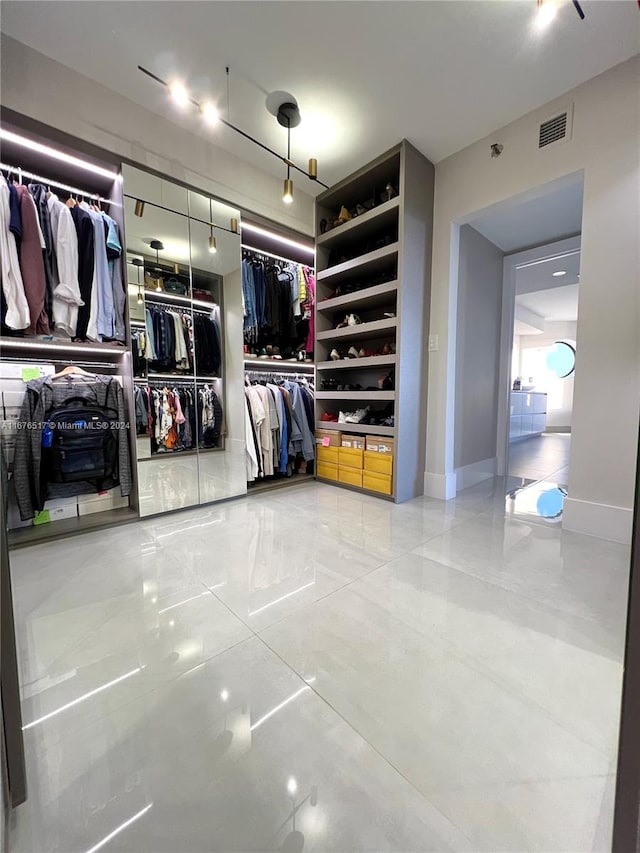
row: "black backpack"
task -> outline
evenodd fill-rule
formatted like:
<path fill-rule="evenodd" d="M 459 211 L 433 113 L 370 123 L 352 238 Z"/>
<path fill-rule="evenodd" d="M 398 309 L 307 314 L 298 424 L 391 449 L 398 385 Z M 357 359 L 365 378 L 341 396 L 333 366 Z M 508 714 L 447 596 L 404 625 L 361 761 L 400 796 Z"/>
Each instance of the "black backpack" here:
<path fill-rule="evenodd" d="M 117 478 L 118 464 L 118 442 L 117 438 L 118 414 L 114 409 L 98 406 L 80 397 L 74 397 L 66 401 L 64 405 L 51 411 L 42 434 L 42 470 L 45 480 L 52 483 L 66 483 L 87 481 L 94 482 L 100 492 L 106 483 L 112 483 Z"/>

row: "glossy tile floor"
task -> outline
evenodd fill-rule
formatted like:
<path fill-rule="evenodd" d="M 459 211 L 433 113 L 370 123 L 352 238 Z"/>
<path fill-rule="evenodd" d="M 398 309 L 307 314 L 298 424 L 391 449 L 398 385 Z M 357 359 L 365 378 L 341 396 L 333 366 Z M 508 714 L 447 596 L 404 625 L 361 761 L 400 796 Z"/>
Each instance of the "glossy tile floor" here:
<path fill-rule="evenodd" d="M 571 439 L 570 433 L 544 433 L 543 435 L 509 443 L 509 464 L 508 469 L 510 476 L 534 481 L 555 477 L 558 482 L 566 484 L 568 480 Z"/>
<path fill-rule="evenodd" d="M 309 484 L 12 553 L 30 798 L 14 815 L 11 852 L 162 851 L 337 851 L 604 851 L 609 849 L 629 554 L 626 547 L 505 516 L 504 481 L 477 486 L 447 504 L 422 498 L 399 506 L 327 485 Z"/>

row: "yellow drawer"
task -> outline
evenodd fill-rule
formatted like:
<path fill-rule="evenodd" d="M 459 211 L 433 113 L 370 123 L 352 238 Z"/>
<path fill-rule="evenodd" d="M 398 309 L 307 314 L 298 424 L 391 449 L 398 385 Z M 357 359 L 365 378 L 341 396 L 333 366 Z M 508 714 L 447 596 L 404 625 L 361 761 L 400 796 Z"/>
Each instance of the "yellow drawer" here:
<path fill-rule="evenodd" d="M 355 448 L 340 447 L 338 450 L 339 455 L 338 460 L 340 466 L 344 466 L 361 470 L 363 466 L 363 456 L 364 450 Z"/>
<path fill-rule="evenodd" d="M 319 462 L 328 462 L 337 464 L 339 460 L 338 457 L 340 448 L 333 446 L 327 446 L 317 445 L 317 457 Z"/>
<path fill-rule="evenodd" d="M 363 473 L 361 469 L 347 467 L 340 465 L 338 468 L 338 478 L 339 482 L 355 486 L 362 488 L 363 482 Z"/>
<path fill-rule="evenodd" d="M 363 472 L 363 488 L 389 495 L 392 494 L 392 479 L 390 475 L 382 474 L 366 471 Z"/>
<path fill-rule="evenodd" d="M 375 473 L 384 474 L 390 476 L 393 470 L 393 455 L 389 454 L 369 451 L 364 451 L 364 470 Z"/>
<path fill-rule="evenodd" d="M 317 476 L 327 479 L 338 481 L 338 465 L 335 463 L 319 461 L 317 465 Z"/>

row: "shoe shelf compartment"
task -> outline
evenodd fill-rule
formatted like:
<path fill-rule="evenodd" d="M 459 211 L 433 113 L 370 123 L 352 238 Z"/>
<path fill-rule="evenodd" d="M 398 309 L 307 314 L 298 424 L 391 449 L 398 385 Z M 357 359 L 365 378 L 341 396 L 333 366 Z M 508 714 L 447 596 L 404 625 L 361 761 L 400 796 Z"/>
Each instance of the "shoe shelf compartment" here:
<path fill-rule="evenodd" d="M 374 403 L 378 401 L 390 401 L 395 400 L 395 391 L 376 390 L 372 391 L 319 391 L 315 390 L 315 396 L 317 400 L 361 401 L 366 401 Z"/>
<path fill-rule="evenodd" d="M 359 203 L 363 203 L 372 198 L 376 205 L 375 210 L 384 200 L 383 195 L 386 184 L 390 182 L 396 189 L 400 190 L 399 179 L 401 160 L 400 150 L 397 146 L 393 151 L 387 152 L 369 164 L 322 193 L 318 200 L 317 221 L 335 215 L 343 205 L 350 209 Z"/>
<path fill-rule="evenodd" d="M 400 200 L 398 196 L 379 205 L 364 213 L 359 215 L 339 226 L 333 228 L 325 233 L 318 236 L 315 243 L 319 247 L 329 249 L 353 239 L 362 240 L 382 228 L 394 225 L 398 220 Z"/>
<path fill-rule="evenodd" d="M 395 427 L 367 424 L 340 423 L 331 421 L 324 421 L 318 420 L 315 427 L 319 430 L 334 430 L 349 433 L 368 435 L 375 435 L 391 437 L 395 436 Z"/>
<path fill-rule="evenodd" d="M 386 318 L 371 322 L 362 323 L 358 325 L 345 327 L 338 329 L 331 329 L 317 333 L 316 338 L 319 341 L 324 341 L 343 340 L 353 338 L 364 338 L 375 339 L 387 337 L 395 330 L 397 323 L 397 318 Z"/>
<path fill-rule="evenodd" d="M 397 357 L 394 353 L 389 355 L 373 356 L 358 358 L 350 358 L 338 360 L 332 360 L 319 362 L 316 366 L 318 370 L 355 369 L 384 366 L 394 366 L 397 362 Z"/>
<path fill-rule="evenodd" d="M 367 287 L 355 292 L 323 300 L 317 303 L 317 312 L 324 312 L 343 309 L 367 308 L 374 308 L 387 304 L 395 298 L 398 288 L 398 282 L 396 278 L 392 281 Z"/>
<path fill-rule="evenodd" d="M 397 241 L 386 246 L 318 272 L 317 277 L 318 282 L 336 284 L 342 281 L 352 280 L 361 276 L 370 276 L 382 271 L 397 257 L 399 246 Z"/>

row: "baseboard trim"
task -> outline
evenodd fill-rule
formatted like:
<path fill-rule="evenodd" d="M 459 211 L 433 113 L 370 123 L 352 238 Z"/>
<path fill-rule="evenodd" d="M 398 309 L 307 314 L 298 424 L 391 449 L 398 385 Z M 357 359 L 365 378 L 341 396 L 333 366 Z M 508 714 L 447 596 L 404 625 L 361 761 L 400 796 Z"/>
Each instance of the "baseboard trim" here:
<path fill-rule="evenodd" d="M 426 496 L 442 500 L 450 500 L 456 496 L 456 473 L 442 474 L 437 474 L 429 472 L 425 472 L 424 479 L 424 494 Z"/>
<path fill-rule="evenodd" d="M 456 491 L 458 492 L 484 481 L 493 478 L 496 474 L 497 462 L 497 458 L 493 457 L 456 469 Z"/>
<path fill-rule="evenodd" d="M 563 530 L 582 533 L 625 544 L 631 544 L 632 535 L 633 510 L 627 508 L 595 503 L 567 497 L 564 502 L 562 521 Z"/>

